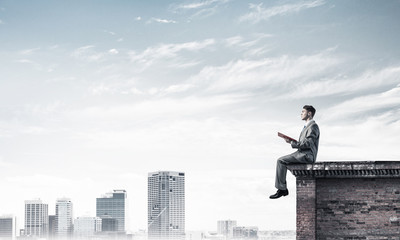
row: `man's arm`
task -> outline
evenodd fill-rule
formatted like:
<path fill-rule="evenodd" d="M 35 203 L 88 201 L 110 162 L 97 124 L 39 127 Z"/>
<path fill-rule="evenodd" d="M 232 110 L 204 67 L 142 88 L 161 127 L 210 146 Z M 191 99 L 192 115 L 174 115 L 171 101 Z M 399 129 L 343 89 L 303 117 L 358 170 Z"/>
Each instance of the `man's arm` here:
<path fill-rule="evenodd" d="M 311 126 L 310 127 L 310 131 L 307 131 L 304 139 L 298 142 L 293 142 L 292 140 L 291 144 L 292 148 L 297 148 L 303 150 L 312 148 L 311 147 L 311 145 L 314 145 L 317 138 L 318 138 L 319 134 L 319 130 L 318 125 L 314 124 Z"/>

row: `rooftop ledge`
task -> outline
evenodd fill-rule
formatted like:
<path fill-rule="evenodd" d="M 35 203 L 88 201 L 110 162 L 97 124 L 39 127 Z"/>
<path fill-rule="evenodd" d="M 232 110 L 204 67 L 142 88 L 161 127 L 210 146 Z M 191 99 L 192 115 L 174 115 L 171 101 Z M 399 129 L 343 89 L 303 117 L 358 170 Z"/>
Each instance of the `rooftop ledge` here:
<path fill-rule="evenodd" d="M 311 164 L 292 164 L 288 165 L 288 168 L 296 178 L 400 178 L 400 161 L 347 161 L 345 162 L 339 161 L 337 162 L 318 162 Z"/>

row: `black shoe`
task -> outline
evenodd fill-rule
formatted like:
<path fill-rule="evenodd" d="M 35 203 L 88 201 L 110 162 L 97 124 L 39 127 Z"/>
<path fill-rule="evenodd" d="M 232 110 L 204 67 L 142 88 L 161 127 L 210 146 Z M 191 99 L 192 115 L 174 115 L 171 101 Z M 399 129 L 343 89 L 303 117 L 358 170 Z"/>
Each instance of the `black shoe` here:
<path fill-rule="evenodd" d="M 269 198 L 271 199 L 275 199 L 279 198 L 283 196 L 287 196 L 289 193 L 290 192 L 286 189 L 287 190 L 282 190 L 278 189 L 278 190 L 275 194 L 270 196 Z"/>

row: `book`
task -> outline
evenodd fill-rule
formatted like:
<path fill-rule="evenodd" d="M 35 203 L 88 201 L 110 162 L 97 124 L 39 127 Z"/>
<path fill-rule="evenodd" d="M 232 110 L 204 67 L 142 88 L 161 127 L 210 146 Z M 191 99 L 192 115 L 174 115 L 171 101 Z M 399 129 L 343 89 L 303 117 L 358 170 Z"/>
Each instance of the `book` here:
<path fill-rule="evenodd" d="M 279 132 L 278 131 L 278 136 L 285 139 L 285 140 L 288 139 L 292 141 L 297 142 L 297 140 L 286 135 Z"/>

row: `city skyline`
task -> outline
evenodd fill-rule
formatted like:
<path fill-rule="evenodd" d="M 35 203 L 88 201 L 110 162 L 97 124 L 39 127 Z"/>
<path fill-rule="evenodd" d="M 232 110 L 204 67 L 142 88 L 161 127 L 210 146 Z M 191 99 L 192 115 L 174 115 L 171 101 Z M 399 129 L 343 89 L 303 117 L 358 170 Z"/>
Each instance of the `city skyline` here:
<path fill-rule="evenodd" d="M 0 215 L 14 213 L 20 220 L 24 215 L 24 199 L 40 198 L 48 203 L 50 212 L 54 211 L 56 199 L 66 196 L 74 201 L 74 214 L 96 216 L 95 200 L 100 194 L 113 189 L 125 189 L 129 194 L 129 228 L 134 231 L 147 228 L 147 174 L 158 170 L 185 172 L 186 230 L 215 229 L 215 222 L 221 219 L 236 219 L 244 226 L 257 226 L 263 230 L 295 230 L 295 178 L 288 173 L 289 196 L 273 202 L 267 197 L 275 191 L 274 183 L 276 159 L 294 151 L 276 135 L 278 131 L 296 139 L 304 125 L 299 116 L 303 106 L 311 103 L 317 110 L 315 117 L 321 132 L 317 161 L 380 160 L 400 160 L 398 144 L 400 111 L 400 49 L 397 44 L 400 37 L 400 2 L 396 0 L 379 1 L 363 0 L 346 1 L 320 0 L 216 0 L 126 1 L 88 0 L 84 1 L 40 0 L 0 0 L 0 189 L 10 197 L 0 198 Z"/>

